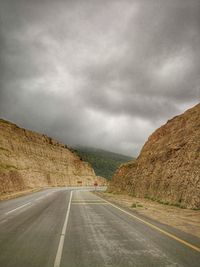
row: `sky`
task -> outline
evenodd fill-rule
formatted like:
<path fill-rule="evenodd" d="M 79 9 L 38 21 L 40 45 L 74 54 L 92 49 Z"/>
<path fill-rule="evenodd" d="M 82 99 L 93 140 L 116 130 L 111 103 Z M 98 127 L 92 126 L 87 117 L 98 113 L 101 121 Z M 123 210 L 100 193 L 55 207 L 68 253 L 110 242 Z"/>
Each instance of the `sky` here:
<path fill-rule="evenodd" d="M 78 145 L 96 147 L 136 157 L 150 134 L 172 117 L 181 113 L 198 103 L 200 99 L 200 0 L 194 0 L 55 0 L 0 0 L 0 117 L 13 122 L 22 127 L 46 134 L 59 140 L 71 146 Z"/>

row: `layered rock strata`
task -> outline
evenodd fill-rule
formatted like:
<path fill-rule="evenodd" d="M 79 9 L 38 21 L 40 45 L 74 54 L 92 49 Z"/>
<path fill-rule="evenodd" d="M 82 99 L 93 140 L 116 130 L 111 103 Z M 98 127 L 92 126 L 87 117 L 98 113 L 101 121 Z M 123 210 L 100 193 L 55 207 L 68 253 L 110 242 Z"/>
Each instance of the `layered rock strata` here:
<path fill-rule="evenodd" d="M 106 180 L 98 178 L 95 174 L 93 169 L 89 163 L 83 161 L 66 146 L 47 136 L 21 128 L 14 124 L 4 120 L 0 120 L 0 194 L 33 188 L 49 186 L 70 186 L 93 185 L 96 180 L 100 184 L 104 184 Z"/>
<path fill-rule="evenodd" d="M 164 125 L 158 129 L 150 136 L 142 149 L 138 158 L 134 161 L 127 164 L 123 164 L 116 172 L 112 179 L 110 186 L 110 191 L 124 191 L 138 197 L 144 197 L 156 200 L 166 204 L 172 204 L 183 207 L 200 209 L 200 104 L 198 104 L 181 115 L 177 116 L 170 120 Z"/>

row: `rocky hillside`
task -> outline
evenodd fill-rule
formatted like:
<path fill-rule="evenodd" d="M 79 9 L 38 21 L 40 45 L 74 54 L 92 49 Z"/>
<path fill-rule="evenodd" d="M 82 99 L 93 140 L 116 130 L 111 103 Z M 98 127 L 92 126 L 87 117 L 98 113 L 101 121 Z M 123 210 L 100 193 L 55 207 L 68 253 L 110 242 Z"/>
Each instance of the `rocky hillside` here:
<path fill-rule="evenodd" d="M 110 191 L 125 191 L 138 197 L 144 197 L 160 201 L 166 204 L 173 204 L 182 207 L 200 209 L 200 103 L 194 107 L 186 111 L 185 113 L 170 120 L 164 125 L 158 129 L 149 137 L 142 150 L 138 158 L 134 161 L 121 166 L 116 172 L 112 179 L 110 186 Z"/>
<path fill-rule="evenodd" d="M 89 163 L 82 161 L 79 156 L 72 152 L 65 146 L 50 138 L 44 135 L 20 128 L 16 125 L 4 120 L 0 120 L 0 194 L 34 188 L 48 186 L 62 186 L 67 185 L 71 186 L 84 185 L 93 185 L 96 180 L 101 184 L 103 183 L 103 179 L 97 177 Z"/>

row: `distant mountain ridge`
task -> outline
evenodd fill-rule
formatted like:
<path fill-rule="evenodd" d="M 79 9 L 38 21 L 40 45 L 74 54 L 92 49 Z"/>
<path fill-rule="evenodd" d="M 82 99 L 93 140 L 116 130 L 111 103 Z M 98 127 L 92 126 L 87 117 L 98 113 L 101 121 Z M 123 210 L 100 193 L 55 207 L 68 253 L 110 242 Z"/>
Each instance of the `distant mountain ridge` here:
<path fill-rule="evenodd" d="M 128 156 L 97 148 L 86 147 L 80 146 L 74 146 L 73 148 L 80 157 L 85 161 L 89 162 L 92 166 L 97 176 L 102 176 L 108 179 L 111 179 L 114 173 L 119 166 L 124 163 L 133 159 L 133 157 Z"/>

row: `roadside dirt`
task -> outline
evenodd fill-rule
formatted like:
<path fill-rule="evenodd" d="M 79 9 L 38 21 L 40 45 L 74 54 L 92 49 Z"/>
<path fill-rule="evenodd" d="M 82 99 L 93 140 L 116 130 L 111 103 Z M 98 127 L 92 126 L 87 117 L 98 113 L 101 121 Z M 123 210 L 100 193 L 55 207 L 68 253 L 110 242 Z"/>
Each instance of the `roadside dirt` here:
<path fill-rule="evenodd" d="M 0 194 L 0 201 L 2 200 L 6 200 L 15 198 L 19 197 L 32 193 L 39 191 L 45 188 L 36 188 L 34 189 L 25 190 L 21 191 L 15 192 L 4 194 Z"/>
<path fill-rule="evenodd" d="M 98 195 L 112 202 L 120 205 L 126 207 L 136 210 L 140 214 L 144 215 L 165 224 L 169 225 L 185 232 L 191 234 L 200 238 L 200 210 L 196 210 L 182 209 L 178 207 L 171 206 L 158 203 L 149 199 L 137 198 L 126 195 L 120 194 L 116 194 L 99 192 Z"/>

